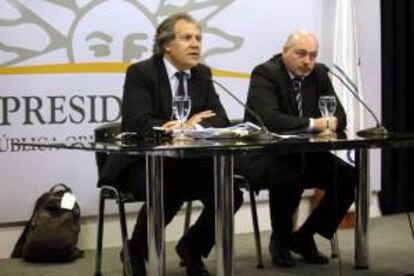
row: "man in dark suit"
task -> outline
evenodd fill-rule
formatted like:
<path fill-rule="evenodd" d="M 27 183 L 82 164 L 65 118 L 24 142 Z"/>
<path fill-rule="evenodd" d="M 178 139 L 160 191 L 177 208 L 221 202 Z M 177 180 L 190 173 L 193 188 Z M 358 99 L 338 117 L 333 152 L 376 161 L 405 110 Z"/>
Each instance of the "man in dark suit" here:
<path fill-rule="evenodd" d="M 184 123 L 183 128 L 223 127 L 229 125 L 229 120 L 212 84 L 210 69 L 199 63 L 201 52 L 201 28 L 194 19 L 185 14 L 176 14 L 164 20 L 158 28 L 155 36 L 154 53 L 153 58 L 131 65 L 127 70 L 124 89 L 122 112 L 122 132 L 137 132 L 140 137 L 148 136 L 154 126 L 163 127 L 167 133 L 180 128 L 180 122 L 172 119 L 172 97 L 180 93 L 187 95 L 191 98 L 192 104 L 189 119 Z M 176 250 L 185 263 L 187 275 L 209 275 L 202 261 L 202 256 L 206 257 L 214 244 L 215 238 L 214 172 L 212 158 L 182 159 L 164 158 L 164 197 L 165 225 L 169 223 L 185 201 L 189 199 L 198 199 L 205 205 L 202 213 L 194 224 L 178 243 Z M 110 159 L 101 179 L 101 183 L 119 183 L 132 192 L 139 198 L 145 199 L 146 190 L 145 171 L 145 159 L 138 157 L 115 155 Z M 144 259 L 147 255 L 147 220 L 146 205 L 140 210 L 130 242 L 131 259 L 134 275 L 145 275 Z M 242 205 L 242 192 L 235 187 L 235 211 Z"/>
<path fill-rule="evenodd" d="M 264 188 L 269 189 L 270 211 L 273 230 L 269 248 L 274 265 L 282 267 L 293 267 L 296 263 L 289 250 L 299 254 L 308 262 L 323 264 L 328 262 L 328 258 L 318 251 L 313 237 L 315 232 L 330 240 L 354 199 L 354 188 L 357 181 L 354 168 L 329 152 L 319 152 L 315 153 L 289 154 L 273 156 L 260 156 L 247 158 L 246 176 L 257 189 Z M 346 126 L 346 116 L 343 108 L 336 96 L 325 66 L 316 62 L 318 51 L 318 42 L 316 36 L 304 30 L 291 33 L 283 48 L 283 52 L 273 57 L 253 70 L 248 94 L 247 105 L 257 113 L 270 131 L 279 132 L 291 131 L 312 132 L 343 131 Z M 325 196 L 297 232 L 293 233 L 292 217 L 298 207 L 304 188 L 317 187 L 325 190 Z M 323 117 L 318 108 L 318 98 L 323 95 L 332 95 L 336 97 L 337 107 L 333 117 Z M 256 122 L 254 118 L 246 111 L 244 120 Z"/>

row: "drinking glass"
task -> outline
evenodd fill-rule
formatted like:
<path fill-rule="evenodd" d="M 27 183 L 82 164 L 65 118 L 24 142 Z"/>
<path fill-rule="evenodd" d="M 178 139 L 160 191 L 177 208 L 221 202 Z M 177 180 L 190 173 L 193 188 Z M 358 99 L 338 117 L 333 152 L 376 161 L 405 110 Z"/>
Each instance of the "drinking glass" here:
<path fill-rule="evenodd" d="M 336 97 L 334 96 L 321 96 L 319 99 L 319 109 L 323 117 L 328 117 L 328 119 L 333 116 L 334 112 L 335 114 L 336 104 L 337 106 Z"/>
<path fill-rule="evenodd" d="M 180 130 L 179 137 L 183 137 L 184 136 L 183 125 L 184 123 L 187 119 L 190 113 L 191 109 L 191 101 L 190 97 L 186 96 L 174 96 L 172 102 L 172 108 L 173 114 L 176 119 L 180 121 Z"/>
<path fill-rule="evenodd" d="M 323 117 L 332 117 L 335 112 L 336 106 L 336 100 L 335 96 L 321 96 L 319 99 L 319 109 Z"/>

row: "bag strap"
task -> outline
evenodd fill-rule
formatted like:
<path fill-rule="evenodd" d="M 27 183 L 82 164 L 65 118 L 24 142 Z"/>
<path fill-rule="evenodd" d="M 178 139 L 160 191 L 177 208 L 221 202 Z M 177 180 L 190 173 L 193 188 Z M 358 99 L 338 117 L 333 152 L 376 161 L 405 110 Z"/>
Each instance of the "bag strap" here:
<path fill-rule="evenodd" d="M 20 236 L 15 245 L 11 254 L 11 258 L 22 258 L 23 254 L 23 246 L 26 241 L 26 238 L 30 228 L 31 220 L 29 220 L 25 225 L 25 226 Z"/>
<path fill-rule="evenodd" d="M 70 193 L 72 192 L 70 188 L 64 184 L 63 183 L 59 183 L 55 185 L 50 188 L 49 193 L 49 194 L 53 194 L 55 192 L 59 190 L 63 190 L 65 192 L 70 192 Z"/>
<path fill-rule="evenodd" d="M 32 215 L 31 220 L 33 219 L 37 211 L 46 203 L 47 199 L 56 195 L 56 193 L 61 193 L 62 195 L 66 192 L 72 193 L 71 189 L 69 187 L 62 183 L 58 183 L 58 184 L 52 186 L 49 190 L 49 191 L 40 196 L 36 201 L 34 209 Z"/>

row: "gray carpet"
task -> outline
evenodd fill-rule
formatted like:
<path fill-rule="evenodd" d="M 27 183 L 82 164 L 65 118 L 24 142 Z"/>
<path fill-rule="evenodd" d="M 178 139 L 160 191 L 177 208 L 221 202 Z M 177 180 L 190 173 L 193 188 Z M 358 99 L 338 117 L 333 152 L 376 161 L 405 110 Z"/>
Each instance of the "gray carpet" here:
<path fill-rule="evenodd" d="M 370 253 L 371 267 L 366 270 L 354 270 L 354 230 L 340 230 L 338 234 L 341 258 L 333 260 L 327 265 L 312 265 L 305 263 L 297 255 L 297 266 L 292 269 L 281 269 L 272 266 L 270 260 L 267 248 L 270 233 L 266 232 L 262 233 L 262 238 L 265 268 L 261 270 L 256 269 L 256 262 L 253 236 L 249 234 L 235 235 L 235 275 L 239 276 L 250 275 L 280 275 L 285 276 L 294 275 L 403 275 L 414 272 L 414 243 L 406 216 L 405 214 L 372 219 L 370 223 Z M 68 264 L 31 264 L 18 260 L 6 259 L 0 260 L 0 276 L 12 275 L 21 276 L 25 275 L 48 276 L 56 275 L 65 276 L 93 275 L 94 261 L 94 251 L 87 251 L 84 258 Z M 119 248 L 111 248 L 104 251 L 103 269 L 104 275 L 113 276 L 122 274 L 119 258 Z M 184 269 L 178 266 L 178 260 L 174 250 L 175 243 L 167 243 L 167 275 L 185 275 Z M 320 249 L 326 254 L 330 254 L 330 246 L 328 241 L 318 238 L 317 242 Z M 215 270 L 215 258 L 213 252 L 205 262 L 214 276 Z"/>

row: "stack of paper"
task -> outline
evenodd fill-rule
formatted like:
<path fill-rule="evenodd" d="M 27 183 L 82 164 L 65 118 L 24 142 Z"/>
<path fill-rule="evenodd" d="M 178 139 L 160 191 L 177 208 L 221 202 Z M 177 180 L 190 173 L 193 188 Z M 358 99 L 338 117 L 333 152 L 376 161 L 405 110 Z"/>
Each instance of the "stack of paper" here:
<path fill-rule="evenodd" d="M 241 138 L 250 134 L 251 133 L 256 132 L 261 130 L 261 128 L 254 124 L 250 122 L 245 122 L 230 127 L 222 128 L 206 128 L 199 130 L 183 130 L 184 136 L 196 139 L 230 139 Z M 173 136 L 181 135 L 181 130 L 173 131 Z"/>

